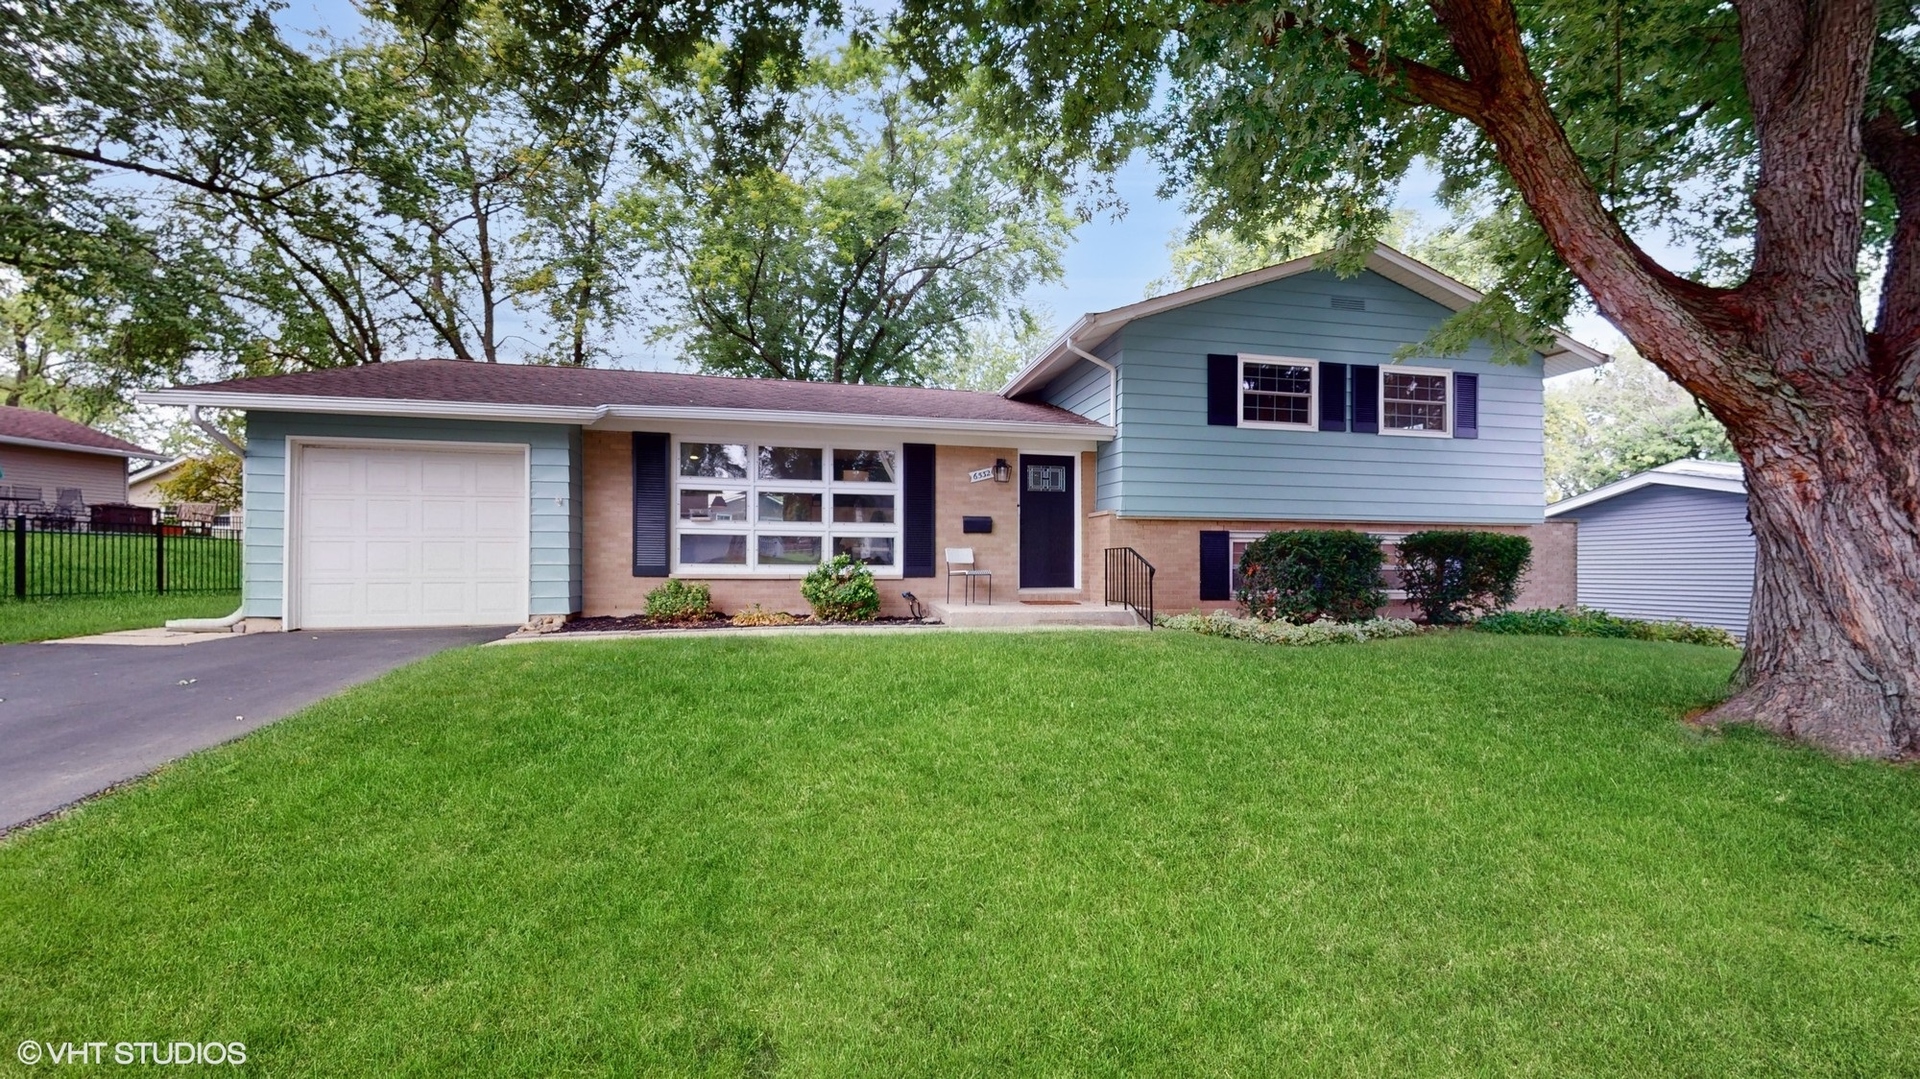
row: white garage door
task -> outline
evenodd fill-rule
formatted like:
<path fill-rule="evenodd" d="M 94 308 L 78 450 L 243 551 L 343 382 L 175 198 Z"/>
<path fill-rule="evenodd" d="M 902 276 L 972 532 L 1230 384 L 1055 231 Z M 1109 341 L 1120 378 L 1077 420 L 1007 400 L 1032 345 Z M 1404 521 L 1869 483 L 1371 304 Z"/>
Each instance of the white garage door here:
<path fill-rule="evenodd" d="M 300 446 L 295 471 L 293 616 L 298 627 L 383 627 L 504 624 L 524 622 L 528 611 L 528 508 L 526 459 L 524 449 L 427 449 L 399 445 Z"/>

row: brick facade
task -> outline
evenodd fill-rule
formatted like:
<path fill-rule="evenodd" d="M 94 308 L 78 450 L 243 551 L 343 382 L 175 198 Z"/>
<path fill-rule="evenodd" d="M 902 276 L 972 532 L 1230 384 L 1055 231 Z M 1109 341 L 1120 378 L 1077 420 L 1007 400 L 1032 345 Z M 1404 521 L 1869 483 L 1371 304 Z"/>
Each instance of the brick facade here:
<path fill-rule="evenodd" d="M 970 481 L 967 474 L 1003 459 L 1017 471 L 1017 449 L 941 446 L 936 451 L 936 574 L 933 578 L 883 579 L 879 584 L 885 614 L 907 614 L 902 590 L 934 601 L 946 595 L 944 552 L 947 547 L 973 547 L 978 567 L 992 571 L 995 603 L 1014 602 L 1018 594 L 1018 482 Z M 1230 607 L 1232 603 L 1199 602 L 1198 534 L 1204 530 L 1254 532 L 1290 528 L 1346 528 L 1378 532 L 1412 532 L 1431 525 L 1406 524 L 1128 518 L 1095 509 L 1094 453 L 1083 453 L 1077 479 L 1082 516 L 1081 589 L 1068 593 L 1097 601 L 1103 596 L 1104 549 L 1131 545 L 1156 567 L 1155 604 L 1161 611 Z M 663 579 L 632 576 L 631 443 L 627 434 L 589 431 L 584 440 L 584 615 L 632 614 L 643 609 L 645 594 Z M 1527 526 L 1489 525 L 1486 530 L 1527 535 L 1534 543 L 1534 564 L 1524 580 L 1518 607 L 1571 607 L 1575 602 L 1576 531 L 1572 521 Z M 716 609 L 731 612 L 752 604 L 805 614 L 797 578 L 709 578 Z M 993 517 L 991 534 L 963 534 L 964 516 Z M 1405 613 L 1405 605 L 1397 604 L 1387 613 Z"/>
<path fill-rule="evenodd" d="M 908 614 L 901 592 L 910 590 L 923 599 L 939 599 L 946 594 L 944 552 L 947 547 L 974 547 L 977 567 L 992 571 L 995 602 L 1014 600 L 1018 571 L 1017 483 L 970 482 L 968 472 L 991 467 L 998 458 L 1016 466 L 1017 449 L 940 446 L 935 453 L 936 485 L 935 577 L 879 580 L 884 615 Z M 631 440 L 628 434 L 588 431 L 584 442 L 584 615 L 628 615 L 644 609 L 645 594 L 663 580 L 632 576 Z M 806 614 L 808 608 L 800 593 L 800 577 L 783 578 L 708 578 L 716 609 L 731 613 L 756 602 L 767 608 Z M 991 534 L 962 534 L 963 516 L 992 516 Z"/>

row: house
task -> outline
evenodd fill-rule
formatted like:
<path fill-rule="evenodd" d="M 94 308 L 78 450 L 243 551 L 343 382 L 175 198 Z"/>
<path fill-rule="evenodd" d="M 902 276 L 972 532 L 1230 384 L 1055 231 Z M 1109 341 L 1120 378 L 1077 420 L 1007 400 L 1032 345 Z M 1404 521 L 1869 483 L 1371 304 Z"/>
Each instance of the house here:
<path fill-rule="evenodd" d="M 1235 546 L 1274 527 L 1355 527 L 1389 538 L 1432 526 L 1489 528 L 1532 536 L 1537 554 L 1523 603 L 1573 603 L 1574 526 L 1543 519 L 1542 378 L 1604 361 L 1598 353 L 1566 338 L 1522 366 L 1495 365 L 1484 348 L 1451 359 L 1394 365 L 1393 355 L 1478 294 L 1384 246 L 1357 277 L 1340 278 L 1303 259 L 1083 318 L 998 392 L 787 382 L 662 373 L 419 360 L 231 381 L 142 394 L 148 403 L 245 410 L 246 613 L 251 628 L 505 622 L 633 612 L 667 576 L 710 581 L 717 606 L 802 609 L 797 579 L 822 558 L 845 551 L 874 567 L 890 611 L 905 611 L 900 592 L 943 597 L 946 548 L 968 547 L 995 578 L 997 602 L 1099 603 L 1107 548 L 1131 547 L 1155 567 L 1160 609 L 1229 605 Z"/>
<path fill-rule="evenodd" d="M 80 505 L 127 503 L 129 460 L 135 458 L 157 460 L 162 456 L 100 431 L 45 411 L 0 405 L 0 514 L 50 511 L 60 504 L 61 491 L 77 491 Z"/>
<path fill-rule="evenodd" d="M 1741 465 L 1734 462 L 1679 460 L 1548 506 L 1548 519 L 1578 521 L 1578 596 L 1583 604 L 1621 616 L 1660 620 L 1679 620 L 1720 627 L 1744 637 L 1754 582 L 1755 544 L 1747 513 L 1747 497 Z"/>
<path fill-rule="evenodd" d="M 180 473 L 181 469 L 195 458 L 187 457 L 176 457 L 155 464 L 132 474 L 128 483 L 128 501 L 134 505 L 152 508 L 165 517 L 178 515 L 178 506 L 163 494 L 161 487 Z M 243 515 L 238 506 L 212 506 L 211 525 L 221 528 L 239 528 L 243 526 Z"/>

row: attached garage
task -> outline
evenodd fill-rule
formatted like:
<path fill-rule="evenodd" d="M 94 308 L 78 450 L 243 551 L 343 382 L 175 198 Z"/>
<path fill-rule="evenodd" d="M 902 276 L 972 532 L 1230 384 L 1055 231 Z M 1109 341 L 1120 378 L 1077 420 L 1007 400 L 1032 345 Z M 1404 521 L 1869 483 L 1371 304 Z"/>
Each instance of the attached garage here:
<path fill-rule="evenodd" d="M 288 628 L 364 628 L 519 624 L 529 616 L 529 466 L 527 446 L 372 440 L 290 440 L 288 550 Z"/>

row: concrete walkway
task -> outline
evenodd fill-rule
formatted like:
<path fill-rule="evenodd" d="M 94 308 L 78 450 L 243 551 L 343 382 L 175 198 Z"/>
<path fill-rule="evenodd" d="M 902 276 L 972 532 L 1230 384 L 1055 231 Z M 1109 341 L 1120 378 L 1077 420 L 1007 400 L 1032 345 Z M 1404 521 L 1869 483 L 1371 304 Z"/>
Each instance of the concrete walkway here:
<path fill-rule="evenodd" d="M 87 796 L 146 773 L 171 760 L 247 733 L 316 701 L 402 665 L 446 649 L 500 638 L 512 627 L 378 631 L 344 631 L 222 635 L 187 646 L 128 647 L 124 644 L 25 644 L 0 646 L 0 832 L 39 818 Z"/>

